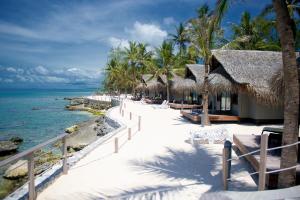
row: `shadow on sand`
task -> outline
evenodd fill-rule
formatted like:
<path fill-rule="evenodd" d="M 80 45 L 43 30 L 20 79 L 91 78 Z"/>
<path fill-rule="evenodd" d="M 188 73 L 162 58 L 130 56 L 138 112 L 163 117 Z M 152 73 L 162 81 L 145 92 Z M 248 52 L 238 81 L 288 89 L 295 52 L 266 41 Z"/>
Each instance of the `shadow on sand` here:
<path fill-rule="evenodd" d="M 222 191 L 223 187 L 222 180 L 222 175 L 220 170 L 221 164 L 219 161 L 221 154 L 209 154 L 209 150 L 210 146 L 195 146 L 192 151 L 186 151 L 168 148 L 167 149 L 167 154 L 163 156 L 157 156 L 150 160 L 146 161 L 139 161 L 135 160 L 131 161 L 132 165 L 143 174 L 149 174 L 149 173 L 165 177 L 165 180 L 169 182 L 177 182 L 178 184 L 169 185 L 162 182 L 158 185 L 154 186 L 147 186 L 124 191 L 117 195 L 108 197 L 114 199 L 170 199 L 180 192 L 191 187 L 197 187 L 197 189 L 192 189 L 195 193 L 193 197 L 197 199 L 200 198 L 203 193 L 209 192 Z M 243 183 L 239 183 L 241 187 L 246 187 Z M 199 185 L 203 185 L 203 189 L 199 190 Z"/>

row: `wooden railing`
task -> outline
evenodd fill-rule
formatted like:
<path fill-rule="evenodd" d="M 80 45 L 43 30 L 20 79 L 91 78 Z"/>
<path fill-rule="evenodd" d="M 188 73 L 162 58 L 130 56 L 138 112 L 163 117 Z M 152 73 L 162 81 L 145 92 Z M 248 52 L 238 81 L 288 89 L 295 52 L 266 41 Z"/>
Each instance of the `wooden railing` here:
<path fill-rule="evenodd" d="M 54 143 L 60 140 L 62 140 L 62 150 L 61 148 L 62 154 L 62 164 L 63 174 L 67 174 L 68 170 L 67 161 L 68 154 L 67 156 L 67 140 L 68 134 L 64 133 L 42 143 L 29 149 L 19 153 L 4 160 L 0 162 L 0 167 L 2 167 L 22 159 L 24 159 L 28 161 L 28 198 L 29 200 L 33 200 L 37 197 L 35 185 L 35 179 L 34 170 L 35 166 L 34 161 L 34 153 L 41 150 L 42 148 L 46 146 Z"/>

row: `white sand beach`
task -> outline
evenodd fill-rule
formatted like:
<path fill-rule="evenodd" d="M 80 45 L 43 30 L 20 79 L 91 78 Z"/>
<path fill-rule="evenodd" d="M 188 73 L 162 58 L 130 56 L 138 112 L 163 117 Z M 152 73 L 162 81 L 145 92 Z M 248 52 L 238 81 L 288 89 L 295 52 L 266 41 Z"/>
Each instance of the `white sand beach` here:
<path fill-rule="evenodd" d="M 114 153 L 114 137 L 97 148 L 76 164 L 70 169 L 68 175 L 63 175 L 53 182 L 51 185 L 38 195 L 38 199 L 43 199 L 47 200 L 56 199 L 176 199 L 199 199 L 202 194 L 209 192 L 222 191 L 223 189 L 221 168 L 222 152 L 223 145 L 219 144 L 212 144 L 193 146 L 188 142 L 190 130 L 201 129 L 200 125 L 191 123 L 180 116 L 180 111 L 171 109 L 155 109 L 150 105 L 144 105 L 132 102 L 127 100 L 124 117 L 119 114 L 119 107 L 114 107 L 109 114 L 112 118 L 116 118 L 121 121 L 129 127 L 134 126 L 132 139 L 124 144 L 119 151 L 119 153 Z M 233 162 L 232 170 L 232 176 L 246 175 L 245 177 L 237 179 L 229 184 L 229 190 L 234 191 L 258 190 L 253 180 L 249 175 L 248 165 L 242 160 Z M 260 134 L 263 126 L 227 124 L 230 134 L 236 133 L 243 134 Z M 127 129 L 118 134 L 120 145 L 127 140 Z M 142 115 L 142 127 L 141 131 L 134 134 L 137 130 L 137 115 Z M 129 111 L 134 113 L 132 120 L 129 120 Z M 235 152 L 232 157 L 236 157 Z"/>

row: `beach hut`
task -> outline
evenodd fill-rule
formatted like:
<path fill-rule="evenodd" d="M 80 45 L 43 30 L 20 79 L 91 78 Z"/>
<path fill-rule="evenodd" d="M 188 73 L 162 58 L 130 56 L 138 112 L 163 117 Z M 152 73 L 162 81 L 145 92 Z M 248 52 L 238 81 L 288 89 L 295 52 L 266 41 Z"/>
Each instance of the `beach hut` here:
<path fill-rule="evenodd" d="M 164 96 L 164 85 L 160 82 L 151 74 L 144 74 L 142 77 L 141 83 L 138 85 L 136 89 L 145 95 L 147 98 L 152 99 L 160 98 L 161 100 Z"/>
<path fill-rule="evenodd" d="M 257 123 L 274 123 L 283 121 L 283 112 L 282 97 L 272 90 L 272 79 L 278 70 L 282 70 L 282 56 L 281 52 L 263 51 L 241 50 L 212 50 L 212 58 L 210 64 L 211 71 L 210 76 L 215 74 L 227 79 L 227 83 L 230 82 L 230 84 L 224 85 L 220 84 L 220 90 L 228 89 L 226 90 L 232 94 L 237 94 L 233 97 L 232 95 L 229 103 L 232 113 L 239 116 L 242 121 L 251 121 Z"/>
<path fill-rule="evenodd" d="M 228 103 L 231 102 L 231 97 L 235 93 L 231 94 L 231 92 L 236 92 L 236 88 L 235 85 L 220 73 L 216 73 L 212 74 L 209 74 L 208 78 L 209 86 L 208 84 L 209 90 L 209 108 L 211 113 L 219 112 L 222 111 L 226 111 L 229 115 L 231 110 L 231 105 Z M 201 101 L 202 94 L 204 90 L 204 78 L 205 70 L 204 65 L 198 64 L 188 64 L 187 63 L 186 68 L 185 78 L 188 78 L 196 81 L 196 86 L 194 92 L 194 96 L 196 96 L 199 102 L 200 101 Z"/>

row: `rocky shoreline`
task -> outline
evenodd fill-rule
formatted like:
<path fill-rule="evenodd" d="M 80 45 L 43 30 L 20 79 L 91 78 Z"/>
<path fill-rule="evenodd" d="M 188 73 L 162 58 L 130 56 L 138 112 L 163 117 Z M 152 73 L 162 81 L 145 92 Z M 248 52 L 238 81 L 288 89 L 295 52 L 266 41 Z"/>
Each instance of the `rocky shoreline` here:
<path fill-rule="evenodd" d="M 84 111 L 95 115 L 89 120 L 81 122 L 70 127 L 65 130 L 70 136 L 68 139 L 68 153 L 71 154 L 81 150 L 88 145 L 95 141 L 99 138 L 114 130 L 116 128 L 110 123 L 106 123 L 105 112 L 112 106 L 106 102 L 96 107 L 89 107 L 89 105 L 84 103 L 84 99 L 80 97 L 74 98 L 65 98 L 65 100 L 69 100 L 71 103 L 64 108 L 73 111 Z M 19 160 L 19 161 L 5 168 L 0 168 L 0 175 L 2 176 L 0 179 L 0 200 L 27 181 L 27 160 Z M 59 154 L 59 149 L 61 146 L 61 142 L 53 144 L 53 148 L 57 148 L 57 152 L 54 152 L 45 150 L 36 152 L 36 166 L 35 175 L 40 174 L 59 161 L 62 158 Z M 4 159 L 17 153 L 18 145 L 22 139 L 20 138 L 12 138 L 8 141 L 0 141 L 0 159 Z"/>

